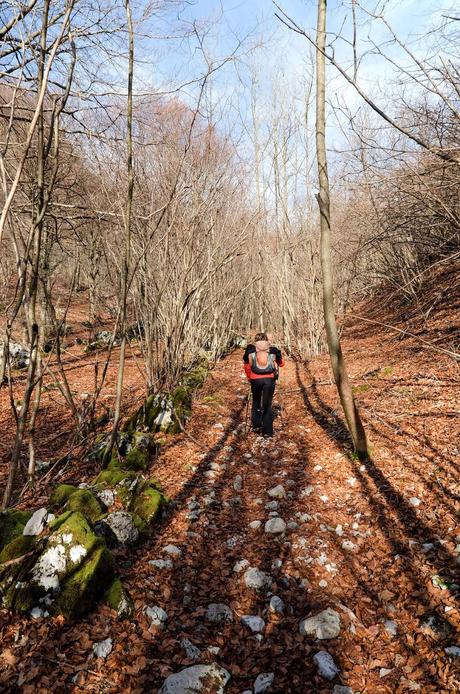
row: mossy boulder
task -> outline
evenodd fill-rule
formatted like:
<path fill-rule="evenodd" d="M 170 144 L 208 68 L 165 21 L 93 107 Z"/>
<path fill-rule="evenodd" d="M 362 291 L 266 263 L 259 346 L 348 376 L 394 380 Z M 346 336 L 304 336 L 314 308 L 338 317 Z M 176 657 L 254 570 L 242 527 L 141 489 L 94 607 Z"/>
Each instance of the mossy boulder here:
<path fill-rule="evenodd" d="M 149 461 L 149 456 L 148 451 L 133 447 L 128 453 L 123 462 L 123 468 L 127 470 L 140 471 L 144 470 L 147 468 Z"/>
<path fill-rule="evenodd" d="M 10 567 L 3 573 L 0 565 L 0 591 L 5 605 L 20 611 L 27 611 L 34 608 L 45 609 L 48 614 L 63 614 L 67 617 L 77 616 L 90 609 L 104 593 L 114 577 L 114 560 L 102 539 L 96 536 L 90 524 L 81 513 L 68 511 L 51 523 L 52 534 L 47 538 L 40 538 L 32 547 L 31 556 L 25 555 L 24 561 Z"/>
<path fill-rule="evenodd" d="M 49 506 L 54 509 L 62 508 L 67 502 L 70 498 L 77 490 L 78 488 L 72 485 L 66 484 L 58 484 L 54 489 L 50 497 Z"/>
<path fill-rule="evenodd" d="M 14 560 L 26 554 L 32 550 L 34 546 L 36 537 L 20 535 L 16 537 L 4 547 L 0 553 L 0 564 Z"/>
<path fill-rule="evenodd" d="M 148 483 L 141 487 L 134 497 L 130 506 L 130 510 L 134 512 L 148 524 L 151 524 L 152 522 L 158 515 L 164 502 L 164 496 L 152 483 Z"/>
<path fill-rule="evenodd" d="M 115 578 L 104 595 L 104 601 L 111 609 L 115 610 L 119 619 L 131 619 L 134 613 L 134 604 L 132 599 L 119 578 Z"/>
<path fill-rule="evenodd" d="M 22 535 L 24 527 L 33 514 L 30 512 L 11 509 L 0 513 L 0 550 L 11 542 L 16 537 Z"/>
<path fill-rule="evenodd" d="M 65 507 L 68 510 L 81 513 L 84 517 L 94 523 L 103 513 L 102 509 L 94 494 L 87 489 L 78 489 L 75 493 L 71 495 Z"/>

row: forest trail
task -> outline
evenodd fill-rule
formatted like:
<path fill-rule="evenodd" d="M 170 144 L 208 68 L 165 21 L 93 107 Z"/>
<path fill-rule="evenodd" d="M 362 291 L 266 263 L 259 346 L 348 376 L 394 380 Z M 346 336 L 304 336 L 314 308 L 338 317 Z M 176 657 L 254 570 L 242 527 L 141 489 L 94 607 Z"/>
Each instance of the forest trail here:
<path fill-rule="evenodd" d="M 353 692 L 458 692 L 458 658 L 449 658 L 444 649 L 458 645 L 455 633 L 459 626 L 458 593 L 443 587 L 436 577 L 452 582 L 459 569 L 454 547 L 460 542 L 458 520 L 459 499 L 454 447 L 443 452 L 438 442 L 404 435 L 405 451 L 397 437 L 385 443 L 386 429 L 371 428 L 378 457 L 364 466 L 343 451 L 347 441 L 324 358 L 309 368 L 288 359 L 274 401 L 283 408 L 275 423 L 276 435 L 268 441 L 244 430 L 248 387 L 241 368 L 240 351 L 218 363 L 197 395 L 187 433 L 172 437 L 150 468 L 172 501 L 148 545 L 117 555 L 118 569 L 135 602 L 136 612 L 132 622 L 118 622 L 104 606 L 74 625 L 44 620 L 16 623 L 24 643 L 22 667 L 24 691 L 58 691 L 60 687 L 77 692 L 157 692 L 167 675 L 197 663 L 218 663 L 232 674 L 229 694 L 253 691 L 258 674 L 273 673 L 272 693 L 331 692 L 335 684 L 348 685 Z M 340 632 L 336 638 L 321 640 L 299 634 L 300 621 L 330 607 L 340 616 Z M 341 673 L 332 683 L 319 675 L 313 657 L 321 649 L 330 653 Z M 257 591 L 245 585 L 246 569 L 253 567 L 271 576 L 266 587 Z M 387 368 L 387 388 L 376 390 L 375 408 L 384 406 L 399 378 Z M 111 637 L 113 649 L 107 659 L 93 659 L 92 644 Z M 163 629 L 153 626 L 144 608 L 158 606 L 168 614 Z M 266 533 L 265 525 L 271 516 L 281 518 L 288 526 L 283 534 Z M 208 605 L 227 605 L 219 612 L 225 623 L 209 621 Z M 263 618 L 264 623 L 253 622 L 260 635 L 239 621 L 244 614 Z M 272 594 L 284 602 L 284 615 L 268 610 Z M 369 426 L 382 416 L 375 411 Z M 424 455 L 423 475 L 417 468 Z M 433 397 L 425 405 L 433 408 Z"/>

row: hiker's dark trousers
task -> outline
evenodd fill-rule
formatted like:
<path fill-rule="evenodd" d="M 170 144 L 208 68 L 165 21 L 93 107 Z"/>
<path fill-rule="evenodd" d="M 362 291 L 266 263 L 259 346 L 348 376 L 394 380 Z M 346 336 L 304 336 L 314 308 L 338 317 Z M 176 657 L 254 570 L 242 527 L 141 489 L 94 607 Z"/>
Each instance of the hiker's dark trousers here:
<path fill-rule="evenodd" d="M 251 386 L 253 402 L 252 405 L 252 425 L 254 429 L 261 429 L 263 434 L 273 435 L 273 419 L 272 402 L 275 389 L 275 379 L 269 378 L 251 379 Z"/>

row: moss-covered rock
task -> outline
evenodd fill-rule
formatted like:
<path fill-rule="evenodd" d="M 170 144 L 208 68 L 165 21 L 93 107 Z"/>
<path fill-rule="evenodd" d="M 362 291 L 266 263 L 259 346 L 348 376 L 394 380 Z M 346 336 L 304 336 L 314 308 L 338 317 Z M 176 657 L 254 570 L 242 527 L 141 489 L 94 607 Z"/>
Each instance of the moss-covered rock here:
<path fill-rule="evenodd" d="M 160 511 L 164 498 L 161 492 L 152 484 L 148 483 L 141 488 L 134 497 L 129 509 L 142 518 L 145 522 L 149 524 L 156 518 Z"/>
<path fill-rule="evenodd" d="M 87 489 L 79 489 L 70 496 L 65 508 L 73 512 L 80 512 L 87 520 L 88 518 L 93 524 L 103 513 L 101 506 L 92 492 Z"/>
<path fill-rule="evenodd" d="M 36 540 L 30 556 L 25 555 L 24 562 L 11 566 L 11 571 L 2 573 L 0 564 L 0 589 L 4 604 L 20 611 L 28 611 L 35 607 L 46 608 L 47 612 L 72 617 L 87 611 L 103 595 L 114 576 L 114 560 L 102 539 L 96 536 L 86 518 L 79 512 L 67 512 L 53 522 L 53 532 L 49 537 Z"/>
<path fill-rule="evenodd" d="M 119 619 L 131 619 L 134 612 L 134 604 L 128 592 L 127 592 L 119 578 L 116 577 L 104 595 L 104 601 L 111 609 L 115 610 Z"/>
<path fill-rule="evenodd" d="M 33 514 L 30 512 L 22 511 L 11 509 L 0 513 L 0 550 L 11 542 L 16 537 L 22 535 L 24 527 Z"/>
<path fill-rule="evenodd" d="M 148 465 L 149 459 L 148 451 L 137 448 L 132 448 L 129 452 L 126 457 L 123 461 L 123 468 L 129 470 L 137 471 L 141 471 L 146 469 Z"/>
<path fill-rule="evenodd" d="M 94 544 L 88 556 L 77 570 L 68 574 L 62 583 L 61 591 L 50 608 L 52 614 L 62 614 L 68 618 L 76 617 L 92 609 L 105 592 L 108 584 L 112 581 L 115 574 L 115 560 L 102 539 L 98 538 Z"/>
<path fill-rule="evenodd" d="M 77 491 L 77 487 L 67 484 L 58 484 L 54 489 L 50 497 L 49 506 L 54 509 L 61 508 L 65 505 L 72 495 Z"/>
<path fill-rule="evenodd" d="M 31 551 L 34 546 L 36 537 L 30 536 L 19 535 L 4 547 L 0 553 L 0 564 L 6 562 L 16 559 Z"/>

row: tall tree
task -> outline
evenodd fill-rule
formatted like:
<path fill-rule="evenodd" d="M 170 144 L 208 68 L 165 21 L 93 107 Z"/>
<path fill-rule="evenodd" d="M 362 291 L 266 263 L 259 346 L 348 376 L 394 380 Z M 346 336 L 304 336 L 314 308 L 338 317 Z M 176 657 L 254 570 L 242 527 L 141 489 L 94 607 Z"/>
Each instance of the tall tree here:
<path fill-rule="evenodd" d="M 318 0 L 316 47 L 316 143 L 319 184 L 319 191 L 317 198 L 320 214 L 320 254 L 323 284 L 323 308 L 328 347 L 334 377 L 350 434 L 352 438 L 355 451 L 362 460 L 368 457 L 368 449 L 365 431 L 355 402 L 342 351 L 334 310 L 334 290 L 331 255 L 330 194 L 326 147 L 326 113 L 325 104 L 326 82 L 326 66 L 325 53 L 327 0 Z"/>

